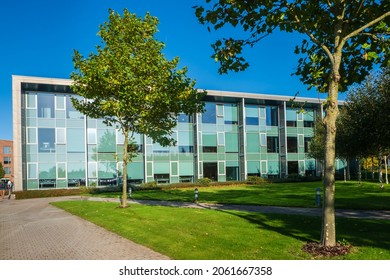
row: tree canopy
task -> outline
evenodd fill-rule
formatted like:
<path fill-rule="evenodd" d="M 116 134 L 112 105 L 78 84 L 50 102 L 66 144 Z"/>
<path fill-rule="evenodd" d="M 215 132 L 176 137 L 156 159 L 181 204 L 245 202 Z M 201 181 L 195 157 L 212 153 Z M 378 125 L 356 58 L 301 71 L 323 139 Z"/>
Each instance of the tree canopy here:
<path fill-rule="evenodd" d="M 180 113 L 191 114 L 202 111 L 203 107 L 202 99 L 206 92 L 195 89 L 195 81 L 187 77 L 187 68 L 178 69 L 179 57 L 167 60 L 162 52 L 165 45 L 155 38 L 157 31 L 158 19 L 147 13 L 143 19 L 125 9 L 122 15 L 109 9 L 109 20 L 100 26 L 98 34 L 102 40 L 102 44 L 96 47 L 96 53 L 91 53 L 86 59 L 75 49 L 73 59 L 75 71 L 70 75 L 74 82 L 72 86 L 73 91 L 84 99 L 73 98 L 72 102 L 75 108 L 89 117 L 102 118 L 106 124 L 114 126 L 124 134 L 124 157 L 123 172 L 124 180 L 122 205 L 126 207 L 127 171 L 128 154 L 130 159 L 135 155 L 134 145 L 131 145 L 134 133 L 145 135 L 164 146 L 175 144 L 175 140 L 171 137 L 172 129 L 177 125 L 177 118 Z"/>

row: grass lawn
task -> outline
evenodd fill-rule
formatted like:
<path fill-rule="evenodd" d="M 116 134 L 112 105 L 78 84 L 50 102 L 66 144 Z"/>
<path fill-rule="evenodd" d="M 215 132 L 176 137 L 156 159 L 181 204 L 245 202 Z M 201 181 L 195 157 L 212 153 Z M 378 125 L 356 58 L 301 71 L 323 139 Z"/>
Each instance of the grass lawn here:
<path fill-rule="evenodd" d="M 259 214 L 234 211 L 220 211 L 212 210 L 136 205 L 132 204 L 127 209 L 118 208 L 118 203 L 83 201 L 65 201 L 52 204 L 81 217 L 120 235 L 168 256 L 173 259 L 182 260 L 200 260 L 217 259 L 224 260 L 291 259 L 311 259 L 311 256 L 301 251 L 302 246 L 309 241 L 319 241 L 321 222 L 319 217 L 309 217 L 289 215 Z M 353 245 L 353 252 L 338 259 L 360 259 L 364 260 L 379 259 L 390 259 L 390 221 L 377 220 L 344 219 L 337 218 L 337 232 L 338 240 L 348 242 Z M 209 187 L 211 197 L 216 197 L 217 190 L 213 191 Z M 237 188 L 226 192 L 238 193 Z"/>
<path fill-rule="evenodd" d="M 199 188 L 199 202 L 238 204 L 302 207 L 315 207 L 315 195 L 317 187 L 322 189 L 322 182 L 303 182 L 299 183 L 278 183 L 259 185 L 224 186 L 206 187 Z M 336 184 L 336 192 L 335 207 L 341 209 L 365 209 L 390 210 L 390 188 L 385 186 L 385 189 L 380 189 L 378 183 L 364 182 L 360 188 L 357 181 L 346 182 L 338 181 Z M 133 192 L 133 199 L 142 199 L 180 201 L 188 202 L 194 200 L 194 188 L 137 191 Z M 98 194 L 98 196 L 119 197 L 121 193 L 106 193 L 104 194 Z"/>

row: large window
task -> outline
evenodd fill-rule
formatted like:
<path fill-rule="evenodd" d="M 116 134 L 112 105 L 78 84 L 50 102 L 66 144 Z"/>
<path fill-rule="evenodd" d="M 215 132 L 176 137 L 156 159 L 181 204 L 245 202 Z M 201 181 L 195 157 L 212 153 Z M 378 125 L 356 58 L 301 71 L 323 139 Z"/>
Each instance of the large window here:
<path fill-rule="evenodd" d="M 306 109 L 303 117 L 304 123 L 304 127 L 314 127 L 314 110 L 312 109 Z"/>
<path fill-rule="evenodd" d="M 38 144 L 39 152 L 42 153 L 48 153 L 55 152 L 55 129 L 53 128 L 38 128 Z"/>
<path fill-rule="evenodd" d="M 181 123 L 191 123 L 193 122 L 192 118 L 193 120 L 193 117 L 182 113 L 180 114 L 179 114 L 178 118 L 178 122 Z"/>
<path fill-rule="evenodd" d="M 54 94 L 39 93 L 37 97 L 38 99 L 38 117 L 41 118 L 54 118 L 55 114 L 54 116 L 55 109 L 54 111 Z"/>
<path fill-rule="evenodd" d="M 193 133 L 190 131 L 179 131 L 178 134 L 178 143 L 179 153 L 193 153 Z"/>
<path fill-rule="evenodd" d="M 304 147 L 305 153 L 309 153 L 309 150 L 310 142 L 312 138 L 313 137 L 304 137 Z"/>
<path fill-rule="evenodd" d="M 73 106 L 70 95 L 66 96 L 66 114 L 68 119 L 82 119 L 84 118 L 83 114 L 76 110 Z M 73 96 L 73 97 L 78 99 L 82 99 L 81 97 Z"/>
<path fill-rule="evenodd" d="M 267 152 L 270 153 L 279 153 L 279 137 L 275 136 L 267 136 Z"/>
<path fill-rule="evenodd" d="M 218 166 L 217 162 L 204 162 L 203 165 L 203 176 L 204 178 L 208 178 L 214 181 L 217 181 L 218 177 Z"/>
<path fill-rule="evenodd" d="M 287 136 L 287 152 L 290 153 L 296 153 L 298 152 L 298 148 L 297 137 L 293 137 L 289 136 L 288 138 Z"/>
<path fill-rule="evenodd" d="M 226 132 L 225 135 L 225 149 L 226 153 L 238 153 L 239 146 L 238 143 L 238 134 L 236 133 L 230 133 Z"/>

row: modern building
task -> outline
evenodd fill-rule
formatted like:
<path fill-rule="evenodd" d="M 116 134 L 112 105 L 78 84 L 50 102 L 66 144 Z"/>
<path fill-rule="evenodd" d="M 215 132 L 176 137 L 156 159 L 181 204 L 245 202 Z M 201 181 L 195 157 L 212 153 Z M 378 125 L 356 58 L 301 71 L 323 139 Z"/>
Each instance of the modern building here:
<path fill-rule="evenodd" d="M 150 138 L 142 135 L 135 135 L 139 153 L 128 166 L 128 181 L 136 183 L 155 181 L 162 183 L 189 182 L 206 177 L 216 181 L 228 181 L 245 180 L 248 176 L 285 177 L 295 174 L 310 176 L 319 175 L 320 169 L 315 159 L 308 158 L 307 154 L 309 141 L 313 135 L 313 127 L 316 116 L 322 112 L 322 100 L 297 97 L 293 105 L 289 96 L 268 95 L 236 92 L 227 92 L 210 90 L 205 98 L 205 112 L 191 116 L 180 115 L 177 126 L 173 134 L 178 144 L 173 147 L 164 147 L 152 142 Z M 121 176 L 121 158 L 123 154 L 123 135 L 113 127 L 107 127 L 102 120 L 88 118 L 74 109 L 71 102 L 71 97 L 78 97 L 70 90 L 71 80 L 18 76 L 13 76 L 13 105 L 14 167 L 15 185 L 17 189 L 22 190 L 49 188 L 64 188 L 82 185 L 103 185 L 116 184 Z M 298 109 L 304 105 L 304 111 Z"/>
<path fill-rule="evenodd" d="M 4 178 L 9 179 L 11 179 L 13 174 L 14 169 L 13 168 L 13 141 L 9 140 L 0 140 L 0 161 L 2 164 L 5 173 Z"/>

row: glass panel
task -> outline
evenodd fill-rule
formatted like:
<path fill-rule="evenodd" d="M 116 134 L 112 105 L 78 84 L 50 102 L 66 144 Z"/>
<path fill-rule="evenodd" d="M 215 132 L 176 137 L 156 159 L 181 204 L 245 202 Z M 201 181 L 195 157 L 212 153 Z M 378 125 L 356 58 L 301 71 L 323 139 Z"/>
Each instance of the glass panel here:
<path fill-rule="evenodd" d="M 278 126 L 278 108 L 276 107 L 267 106 L 266 109 L 266 125 L 269 126 Z"/>
<path fill-rule="evenodd" d="M 57 178 L 60 179 L 66 179 L 66 163 L 57 163 Z"/>
<path fill-rule="evenodd" d="M 229 132 L 225 133 L 225 142 L 226 152 L 229 153 L 238 153 L 239 146 L 238 143 L 238 134 L 236 133 L 227 133 Z"/>
<path fill-rule="evenodd" d="M 266 117 L 266 108 L 264 107 L 260 107 L 259 110 L 260 114 L 260 118 L 265 119 Z"/>
<path fill-rule="evenodd" d="M 225 109 L 224 107 L 225 113 L 225 124 L 238 124 L 238 112 L 237 105 L 235 104 L 225 104 Z"/>
<path fill-rule="evenodd" d="M 56 177 L 56 167 L 54 162 L 52 163 L 40 163 L 39 166 L 39 179 L 55 179 Z"/>
<path fill-rule="evenodd" d="M 171 162 L 171 175 L 175 176 L 178 175 L 178 162 Z"/>
<path fill-rule="evenodd" d="M 54 111 L 55 113 L 54 106 L 54 94 L 41 93 L 37 95 L 38 105 L 38 117 L 41 118 L 54 118 Z"/>
<path fill-rule="evenodd" d="M 46 153 L 55 152 L 55 129 L 53 128 L 38 128 L 38 142 L 39 152 L 42 153 Z"/>
<path fill-rule="evenodd" d="M 179 175 L 189 175 L 187 176 L 193 175 L 194 163 L 192 162 L 185 162 L 181 161 L 179 165 Z"/>
<path fill-rule="evenodd" d="M 258 153 L 260 152 L 259 139 L 259 134 L 257 133 L 248 133 L 247 136 L 247 152 L 250 153 Z"/>
<path fill-rule="evenodd" d="M 71 100 L 70 95 L 66 96 L 66 106 L 67 118 L 70 119 L 82 119 L 84 118 L 83 114 L 78 111 L 74 108 L 72 103 Z M 74 95 L 72 96 L 79 100 L 81 100 L 84 98 Z"/>
<path fill-rule="evenodd" d="M 202 123 L 210 123 L 215 124 L 216 122 L 216 107 L 215 103 L 210 103 L 206 102 L 205 105 L 205 111 L 206 112 L 202 113 Z"/>
<path fill-rule="evenodd" d="M 3 149 L 3 153 L 6 154 L 11 154 L 12 153 L 11 148 L 10 146 L 4 146 Z"/>
<path fill-rule="evenodd" d="M 60 110 L 64 110 L 65 108 L 65 96 L 63 95 L 58 95 L 55 97 L 55 101 L 56 109 Z"/>
<path fill-rule="evenodd" d="M 259 124 L 258 107 L 256 106 L 247 106 L 246 108 L 245 106 L 246 120 L 246 124 L 249 125 L 257 125 Z"/>
<path fill-rule="evenodd" d="M 269 161 L 268 164 L 268 174 L 273 175 L 279 175 L 279 162 L 277 161 Z"/>
<path fill-rule="evenodd" d="M 262 146 L 266 146 L 266 134 L 264 133 L 260 133 L 260 145 Z"/>
<path fill-rule="evenodd" d="M 219 117 L 223 117 L 224 115 L 224 105 L 222 104 L 217 104 L 217 116 Z"/>
<path fill-rule="evenodd" d="M 144 175 L 144 164 L 141 162 L 131 162 L 133 163 L 129 163 L 127 167 L 128 178 L 131 179 L 143 179 Z"/>
<path fill-rule="evenodd" d="M 74 153 L 75 152 L 85 152 L 85 136 L 84 129 L 78 128 L 68 128 L 67 131 L 66 135 L 67 139 L 67 148 L 68 152 Z"/>
<path fill-rule="evenodd" d="M 297 137 L 287 137 L 287 152 L 290 153 L 296 153 L 298 152 Z"/>
<path fill-rule="evenodd" d="M 221 161 L 219 162 L 218 163 L 218 175 L 225 175 L 225 162 Z"/>
<path fill-rule="evenodd" d="M 278 153 L 279 151 L 279 146 L 278 139 L 280 138 L 273 136 L 268 136 L 267 139 L 267 152 L 270 153 Z"/>
<path fill-rule="evenodd" d="M 248 161 L 247 164 L 247 171 L 248 175 L 253 176 L 260 176 L 260 162 L 258 161 Z"/>
<path fill-rule="evenodd" d="M 66 144 L 66 129 L 64 128 L 56 128 L 56 144 Z"/>
<path fill-rule="evenodd" d="M 37 179 L 37 163 L 28 163 L 27 166 L 28 179 Z"/>
<path fill-rule="evenodd" d="M 170 166 L 169 162 L 154 162 L 154 174 L 163 174 L 170 173 Z"/>
<path fill-rule="evenodd" d="M 88 162 L 88 178 L 97 178 L 97 162 Z"/>
<path fill-rule="evenodd" d="M 115 153 L 116 151 L 116 134 L 114 130 L 103 130 L 99 129 L 97 130 L 98 142 L 98 152 L 106 152 Z"/>
<path fill-rule="evenodd" d="M 36 108 L 36 94 L 32 93 L 28 93 L 26 97 L 27 99 L 26 104 L 27 102 L 27 108 L 34 109 Z"/>
<path fill-rule="evenodd" d="M 30 144 L 36 144 L 37 142 L 37 129 L 35 128 L 27 128 L 27 143 Z"/>
<path fill-rule="evenodd" d="M 87 143 L 90 144 L 97 144 L 97 129 L 95 128 L 88 128 L 87 131 Z"/>
<path fill-rule="evenodd" d="M 262 159 L 261 164 L 261 174 L 267 174 L 267 170 L 268 172 L 267 167 L 267 161 L 263 161 Z"/>
<path fill-rule="evenodd" d="M 179 114 L 178 118 L 178 122 L 181 123 L 192 123 L 193 121 L 193 117 L 182 113 L 180 114 Z"/>

